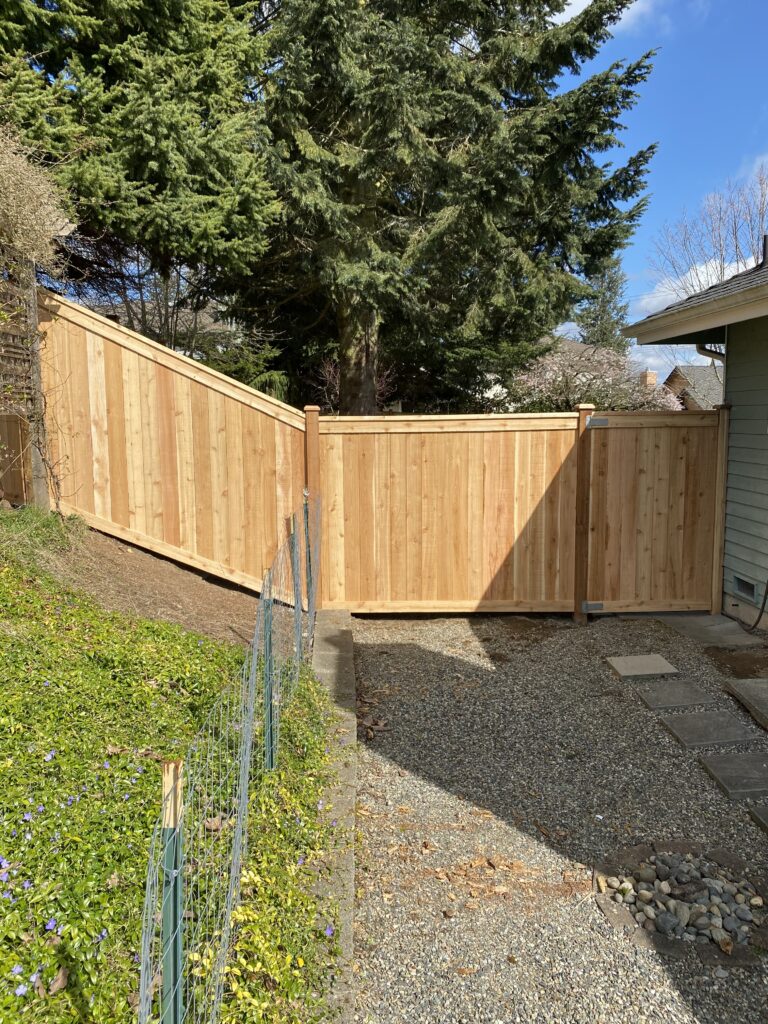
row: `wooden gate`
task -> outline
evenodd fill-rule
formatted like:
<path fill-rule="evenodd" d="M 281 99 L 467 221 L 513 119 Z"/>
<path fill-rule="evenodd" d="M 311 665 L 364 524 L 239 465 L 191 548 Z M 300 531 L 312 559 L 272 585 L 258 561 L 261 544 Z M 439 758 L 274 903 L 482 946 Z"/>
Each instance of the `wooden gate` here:
<path fill-rule="evenodd" d="M 577 595 L 577 611 L 626 611 L 721 610 L 724 481 L 727 431 L 727 409 L 712 412 L 658 413 L 594 413 L 583 436 L 584 453 L 588 462 L 589 494 L 588 535 L 582 557 L 586 559 L 586 593 Z"/>

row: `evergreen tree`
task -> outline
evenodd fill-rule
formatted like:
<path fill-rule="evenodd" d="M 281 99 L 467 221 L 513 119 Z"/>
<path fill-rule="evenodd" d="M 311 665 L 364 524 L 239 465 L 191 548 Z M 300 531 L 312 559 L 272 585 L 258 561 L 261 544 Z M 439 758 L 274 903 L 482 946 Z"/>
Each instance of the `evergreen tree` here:
<path fill-rule="evenodd" d="M 603 348 L 609 348 L 621 353 L 627 353 L 629 349 L 629 341 L 623 336 L 622 331 L 627 324 L 628 303 L 624 301 L 626 277 L 621 268 L 620 262 L 617 258 L 610 261 L 603 270 L 588 281 L 593 293 L 583 303 L 577 313 L 576 320 L 579 331 L 579 340 L 585 344 Z"/>
<path fill-rule="evenodd" d="M 80 231 L 70 253 L 70 275 L 96 291 L 141 292 L 148 274 L 158 275 L 167 295 L 180 293 L 168 284 L 180 271 L 195 285 L 184 301 L 204 303 L 220 273 L 247 273 L 264 249 L 267 229 L 279 209 L 264 173 L 265 133 L 253 88 L 262 63 L 261 43 L 251 30 L 250 9 L 219 0 L 120 0 L 74 0 L 54 5 L 45 0 L 16 0 L 0 35 L 0 100 L 7 114 L 39 152 L 54 161 L 57 175 L 73 196 Z"/>
<path fill-rule="evenodd" d="M 294 378 L 330 352 L 337 353 L 341 372 L 341 411 L 373 413 L 379 360 L 397 374 L 399 395 L 412 407 L 482 407 L 489 374 L 504 380 L 533 352 L 532 343 L 565 319 L 585 292 L 582 278 L 594 275 L 628 238 L 644 204 L 638 200 L 652 149 L 643 150 L 616 168 L 598 157 L 616 144 L 622 113 L 634 105 L 637 88 L 650 72 L 649 58 L 612 66 L 564 91 L 562 78 L 592 59 L 631 0 L 594 0 L 579 16 L 557 26 L 552 19 L 565 8 L 565 0 L 489 4 L 484 0 L 285 0 L 261 7 L 268 60 L 263 90 L 267 123 L 272 136 L 268 170 L 284 209 L 257 272 L 236 283 L 242 305 L 285 342 Z"/>

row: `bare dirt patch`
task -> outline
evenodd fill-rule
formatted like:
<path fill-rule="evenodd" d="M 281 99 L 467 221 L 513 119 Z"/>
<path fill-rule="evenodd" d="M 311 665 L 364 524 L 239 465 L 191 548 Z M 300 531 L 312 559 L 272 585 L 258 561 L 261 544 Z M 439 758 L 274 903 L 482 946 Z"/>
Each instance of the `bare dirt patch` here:
<path fill-rule="evenodd" d="M 176 623 L 188 629 L 217 639 L 246 644 L 254 629 L 257 598 L 254 594 L 89 529 L 66 552 L 49 556 L 48 569 L 67 586 L 88 591 L 104 608 L 146 618 Z"/>
<path fill-rule="evenodd" d="M 714 647 L 706 647 L 705 652 L 718 668 L 726 674 L 742 679 L 763 678 L 768 677 L 768 647 L 760 647 L 730 650 Z"/>

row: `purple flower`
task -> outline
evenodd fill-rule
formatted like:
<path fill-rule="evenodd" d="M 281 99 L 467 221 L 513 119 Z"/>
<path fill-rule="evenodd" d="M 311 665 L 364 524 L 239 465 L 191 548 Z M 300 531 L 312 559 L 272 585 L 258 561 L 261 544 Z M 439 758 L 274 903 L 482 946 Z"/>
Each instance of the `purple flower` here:
<path fill-rule="evenodd" d="M 337 826 L 337 820 L 335 819 L 334 818 L 331 822 L 331 826 L 332 828 Z"/>
<path fill-rule="evenodd" d="M 23 967 L 17 963 L 11 970 L 11 975 L 17 976 L 23 973 Z"/>
<path fill-rule="evenodd" d="M 56 919 L 52 917 L 52 918 L 47 921 L 45 927 L 45 931 L 53 931 L 57 928 L 57 923 Z"/>
<path fill-rule="evenodd" d="M 26 890 L 30 889 L 32 886 L 32 882 L 29 880 L 25 880 L 22 884 L 22 888 Z"/>
<path fill-rule="evenodd" d="M 26 984 L 20 984 L 15 990 L 15 994 L 19 997 L 23 997 L 27 994 L 28 988 Z"/>
<path fill-rule="evenodd" d="M 123 795 L 123 800 L 126 801 L 130 799 L 130 794 L 127 793 Z"/>
<path fill-rule="evenodd" d="M 32 821 L 33 816 L 31 812 L 25 812 L 22 818 L 23 821 L 28 822 Z"/>
<path fill-rule="evenodd" d="M 43 684 L 46 688 L 47 687 L 51 685 L 51 681 L 49 680 L 45 680 Z"/>
<path fill-rule="evenodd" d="M 9 873 L 7 870 L 3 870 L 5 871 L 0 872 L 0 881 L 5 882 L 7 882 L 9 878 Z"/>
<path fill-rule="evenodd" d="M 44 761 L 49 762 L 53 759 L 56 753 L 56 749 L 51 749 L 44 757 Z"/>
<path fill-rule="evenodd" d="M 300 855 L 297 862 L 298 866 L 302 866 L 305 862 L 305 857 L 302 855 Z"/>
<path fill-rule="evenodd" d="M 103 766 L 105 769 L 110 769 L 111 766 L 109 761 L 107 760 L 104 761 Z"/>
<path fill-rule="evenodd" d="M 108 933 L 105 927 L 97 936 L 95 941 L 98 943 L 102 942 L 106 938 Z"/>
<path fill-rule="evenodd" d="M 37 812 L 39 813 L 43 813 L 45 809 L 43 804 L 39 804 L 37 807 Z"/>
<path fill-rule="evenodd" d="M 332 925 L 330 924 L 326 926 L 324 934 L 329 938 L 333 936 L 335 931 Z"/>
<path fill-rule="evenodd" d="M 10 891 L 7 890 L 2 893 L 2 898 L 5 899 L 10 900 L 12 899 L 12 895 Z"/>
<path fill-rule="evenodd" d="M 17 831 L 15 828 L 11 830 L 11 837 L 14 837 L 14 839 L 17 835 Z"/>
<path fill-rule="evenodd" d="M 35 971 L 32 975 L 31 974 L 29 980 L 34 984 L 37 982 L 40 976 L 39 970 Z"/>
<path fill-rule="evenodd" d="M 74 797 L 70 795 L 67 799 L 67 806 L 71 806 L 72 805 L 74 801 Z"/>

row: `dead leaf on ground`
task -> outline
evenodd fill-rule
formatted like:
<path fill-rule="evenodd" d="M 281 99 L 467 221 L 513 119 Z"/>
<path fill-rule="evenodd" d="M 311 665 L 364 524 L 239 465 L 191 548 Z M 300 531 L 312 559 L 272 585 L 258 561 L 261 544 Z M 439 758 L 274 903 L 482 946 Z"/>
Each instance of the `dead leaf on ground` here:
<path fill-rule="evenodd" d="M 205 819 L 205 830 L 211 832 L 217 832 L 221 831 L 222 825 L 222 818 L 220 814 L 211 818 Z"/>
<path fill-rule="evenodd" d="M 457 974 L 463 977 L 474 975 L 478 972 L 478 968 L 469 968 L 463 967 L 457 969 Z"/>
<path fill-rule="evenodd" d="M 67 967 L 61 966 L 49 986 L 48 992 L 51 996 L 65 989 L 67 985 L 69 973 Z"/>

